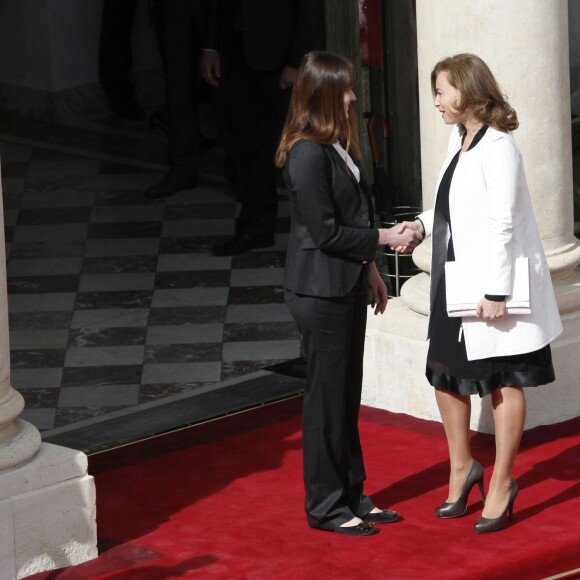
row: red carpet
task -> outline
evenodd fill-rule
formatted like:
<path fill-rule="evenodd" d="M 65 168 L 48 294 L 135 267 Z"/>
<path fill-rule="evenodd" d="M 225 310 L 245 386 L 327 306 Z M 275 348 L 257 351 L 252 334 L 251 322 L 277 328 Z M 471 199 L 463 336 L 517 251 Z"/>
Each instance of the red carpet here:
<path fill-rule="evenodd" d="M 367 489 L 378 505 L 401 511 L 405 521 L 381 528 L 381 533 L 369 538 L 352 538 L 309 529 L 304 518 L 300 441 L 300 399 L 293 399 L 90 457 L 90 470 L 96 479 L 100 558 L 82 565 L 32 576 L 38 579 L 161 579 L 199 576 L 244 579 L 386 578 L 401 579 L 541 579 L 580 567 L 580 419 L 525 432 L 515 474 L 521 491 L 515 504 L 515 524 L 500 533 L 478 536 L 471 529 L 482 508 L 475 489 L 466 517 L 443 521 L 433 517 L 433 508 L 445 498 L 448 467 L 446 445 L 440 425 L 372 409 L 362 410 L 361 430 L 368 474 Z M 486 486 L 490 476 L 494 450 L 492 436 L 473 435 L 474 454 L 486 468 Z"/>

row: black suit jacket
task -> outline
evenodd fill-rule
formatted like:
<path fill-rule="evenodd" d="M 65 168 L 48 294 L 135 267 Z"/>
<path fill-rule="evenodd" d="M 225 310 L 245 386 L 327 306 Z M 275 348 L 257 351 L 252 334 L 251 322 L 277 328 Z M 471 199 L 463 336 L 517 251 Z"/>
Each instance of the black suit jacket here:
<path fill-rule="evenodd" d="M 204 0 L 205 41 L 202 48 L 218 50 L 227 62 L 231 44 L 232 35 L 236 27 L 241 26 L 243 33 L 243 43 L 246 62 L 254 70 L 263 72 L 280 70 L 286 66 L 298 67 L 303 56 L 312 49 L 312 29 L 311 0 Z M 241 4 L 240 21 L 235 23 L 233 3 Z"/>
<path fill-rule="evenodd" d="M 378 230 L 369 228 L 374 222 L 370 190 L 361 174 L 360 184 L 347 169 L 345 162 L 332 145 L 322 145 L 302 139 L 292 146 L 284 172 L 284 177 L 291 196 L 291 231 L 286 264 L 284 284 L 287 289 L 299 294 L 323 297 L 337 297 L 346 295 L 355 285 L 365 263 L 374 260 L 378 239 Z"/>

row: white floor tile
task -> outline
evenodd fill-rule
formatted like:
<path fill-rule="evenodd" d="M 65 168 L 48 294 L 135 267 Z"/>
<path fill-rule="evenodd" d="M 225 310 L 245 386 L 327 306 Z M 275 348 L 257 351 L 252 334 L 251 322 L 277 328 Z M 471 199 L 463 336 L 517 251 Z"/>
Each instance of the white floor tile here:
<path fill-rule="evenodd" d="M 234 269 L 231 273 L 231 286 L 234 287 L 259 286 L 283 286 L 284 268 L 249 268 L 247 269 Z"/>
<path fill-rule="evenodd" d="M 165 210 L 164 205 L 144 205 L 142 206 L 98 206 L 92 208 L 90 219 L 91 223 L 120 223 L 137 222 L 162 221 Z"/>
<path fill-rule="evenodd" d="M 25 350 L 48 349 L 61 349 L 66 348 L 69 332 L 67 329 L 60 329 L 56 330 L 32 330 L 10 331 L 10 346 L 11 350 Z"/>
<path fill-rule="evenodd" d="M 11 369 L 11 383 L 14 388 L 19 389 L 47 389 L 60 388 L 63 372 L 63 368 L 38 368 L 34 369 Z"/>
<path fill-rule="evenodd" d="M 72 312 L 76 301 L 76 293 L 47 293 L 45 294 L 14 294 L 8 296 L 8 309 L 10 313 L 63 311 Z"/>
<path fill-rule="evenodd" d="M 207 253 L 195 253 L 193 254 L 170 254 L 160 255 L 158 259 L 157 272 L 184 271 L 224 270 L 230 269 L 232 257 L 220 257 Z"/>
<path fill-rule="evenodd" d="M 68 387 L 63 387 L 60 392 L 58 406 L 63 408 L 72 407 L 109 407 L 135 405 L 139 403 L 139 385 L 108 385 L 106 386 Z"/>
<path fill-rule="evenodd" d="M 19 416 L 19 418 L 32 424 L 38 429 L 50 429 L 54 427 L 54 425 L 56 414 L 56 408 L 25 408 Z"/>
<path fill-rule="evenodd" d="M 86 240 L 89 226 L 85 223 L 81 224 L 67 224 L 33 225 L 20 226 L 16 228 L 13 241 L 14 243 L 29 242 L 44 242 Z"/>
<path fill-rule="evenodd" d="M 218 343 L 222 341 L 223 337 L 223 324 L 189 324 L 176 326 L 171 325 L 163 326 L 149 326 L 147 330 L 146 344 L 150 345 L 167 344 L 185 344 L 208 343 Z"/>
<path fill-rule="evenodd" d="M 7 273 L 8 277 L 15 276 L 72 275 L 77 275 L 81 273 L 83 262 L 83 258 L 74 258 L 37 259 L 13 259 L 8 262 Z"/>
<path fill-rule="evenodd" d="M 85 248 L 85 257 L 105 257 L 128 256 L 151 255 L 156 255 L 159 250 L 160 238 L 130 238 L 126 239 L 117 239 L 87 240 Z"/>
<path fill-rule="evenodd" d="M 90 328 L 109 328 L 132 327 L 141 327 L 147 325 L 149 314 L 149 309 L 106 309 L 84 310 L 74 312 L 71 324 L 71 329 Z"/>
<path fill-rule="evenodd" d="M 67 349 L 64 366 L 71 367 L 104 366 L 135 365 L 139 365 L 143 363 L 144 351 L 144 346 L 102 346 L 100 347 L 71 347 Z"/>
<path fill-rule="evenodd" d="M 163 289 L 154 291 L 152 307 L 156 308 L 169 307 L 203 306 L 218 305 L 226 305 L 229 291 L 229 288 L 223 287 L 195 287 L 197 288 L 179 289 Z"/>
<path fill-rule="evenodd" d="M 79 292 L 127 291 L 136 290 L 153 290 L 155 283 L 155 272 L 141 272 L 138 273 L 91 274 L 80 275 Z"/>

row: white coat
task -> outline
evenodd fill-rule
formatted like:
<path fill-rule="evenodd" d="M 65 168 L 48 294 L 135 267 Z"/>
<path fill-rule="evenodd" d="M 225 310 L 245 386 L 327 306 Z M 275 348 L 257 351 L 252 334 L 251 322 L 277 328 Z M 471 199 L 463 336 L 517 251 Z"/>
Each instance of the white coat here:
<path fill-rule="evenodd" d="M 530 265 L 530 291 L 531 315 L 508 315 L 496 321 L 485 321 L 471 317 L 463 319 L 463 329 L 468 360 L 532 352 L 553 341 L 563 330 L 547 264 L 534 215 L 524 171 L 522 157 L 511 134 L 499 131 L 490 127 L 481 140 L 472 150 L 462 153 L 458 161 L 452 181 L 449 196 L 450 216 L 453 233 L 455 260 L 460 261 L 469 260 L 478 262 L 486 273 L 485 295 L 511 295 L 513 260 L 517 257 L 528 257 Z M 448 166 L 461 147 L 462 133 L 457 125 L 451 134 L 447 156 L 438 179 L 437 188 Z M 430 209 L 419 216 L 425 227 L 425 236 L 432 234 L 434 210 Z"/>

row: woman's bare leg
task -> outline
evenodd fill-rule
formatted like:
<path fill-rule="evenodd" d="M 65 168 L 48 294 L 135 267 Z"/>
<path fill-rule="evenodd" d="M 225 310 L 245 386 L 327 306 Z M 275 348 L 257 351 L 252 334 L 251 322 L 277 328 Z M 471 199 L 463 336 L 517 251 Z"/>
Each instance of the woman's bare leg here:
<path fill-rule="evenodd" d="M 450 463 L 449 495 L 446 502 L 454 502 L 459 498 L 473 461 L 470 449 L 470 435 L 469 430 L 471 407 L 471 401 L 469 396 L 462 396 L 439 389 L 435 389 L 437 403 L 443 422 L 449 450 Z"/>
<path fill-rule="evenodd" d="M 512 483 L 512 474 L 516 456 L 523 432 L 526 415 L 526 407 L 525 396 L 522 388 L 505 386 L 497 389 L 491 394 L 495 426 L 496 454 L 494 468 L 484 509 L 482 515 L 487 518 L 496 518 L 501 516 L 507 505 L 509 498 L 509 493 Z"/>

